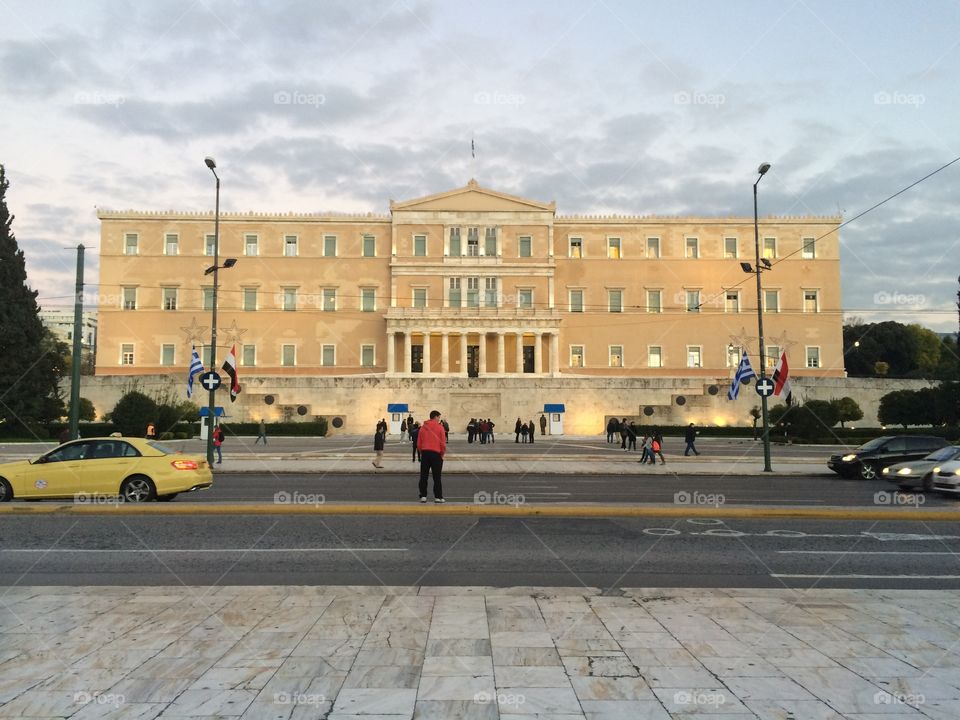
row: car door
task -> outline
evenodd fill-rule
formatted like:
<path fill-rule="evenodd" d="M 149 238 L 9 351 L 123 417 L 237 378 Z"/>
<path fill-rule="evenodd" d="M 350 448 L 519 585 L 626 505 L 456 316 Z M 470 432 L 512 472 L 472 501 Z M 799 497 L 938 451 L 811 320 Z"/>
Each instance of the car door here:
<path fill-rule="evenodd" d="M 117 494 L 122 480 L 130 474 L 139 458 L 139 453 L 127 441 L 116 439 L 91 440 L 92 447 L 80 464 L 79 478 L 82 484 L 82 492 L 95 495 L 113 496 Z"/>
<path fill-rule="evenodd" d="M 42 498 L 69 497 L 77 493 L 80 485 L 81 466 L 83 459 L 90 451 L 91 441 L 78 441 L 61 446 L 35 461 L 23 487 L 22 497 L 38 497 Z"/>
<path fill-rule="evenodd" d="M 885 467 L 909 459 L 907 448 L 906 438 L 900 437 L 895 437 L 885 443 L 879 454 L 879 463 L 880 467 Z"/>

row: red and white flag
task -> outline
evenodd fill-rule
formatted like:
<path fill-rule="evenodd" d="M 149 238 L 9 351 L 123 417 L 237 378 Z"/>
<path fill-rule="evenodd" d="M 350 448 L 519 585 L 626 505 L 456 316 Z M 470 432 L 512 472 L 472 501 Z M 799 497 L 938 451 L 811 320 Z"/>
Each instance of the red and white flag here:
<path fill-rule="evenodd" d="M 774 385 L 774 396 L 784 395 L 788 406 L 792 401 L 792 389 L 789 378 L 789 367 L 785 351 L 783 351 L 780 358 L 777 363 L 772 378 Z"/>
<path fill-rule="evenodd" d="M 234 402 L 241 389 L 238 380 L 237 364 L 235 350 L 235 344 L 231 349 L 224 362 L 222 368 L 229 376 L 231 380 L 230 389 L 230 396 L 231 402 Z"/>

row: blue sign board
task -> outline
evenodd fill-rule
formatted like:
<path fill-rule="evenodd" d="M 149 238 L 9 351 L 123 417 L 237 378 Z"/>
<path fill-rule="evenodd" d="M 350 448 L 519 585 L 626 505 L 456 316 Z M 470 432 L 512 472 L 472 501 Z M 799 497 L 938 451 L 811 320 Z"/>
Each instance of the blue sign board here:
<path fill-rule="evenodd" d="M 409 408 L 408 404 L 404 403 L 389 403 L 387 406 L 387 412 L 392 413 L 402 413 L 409 412 Z"/>
<path fill-rule="evenodd" d="M 544 404 L 544 413 L 565 413 L 565 405 L 561 403 L 556 404 Z"/>

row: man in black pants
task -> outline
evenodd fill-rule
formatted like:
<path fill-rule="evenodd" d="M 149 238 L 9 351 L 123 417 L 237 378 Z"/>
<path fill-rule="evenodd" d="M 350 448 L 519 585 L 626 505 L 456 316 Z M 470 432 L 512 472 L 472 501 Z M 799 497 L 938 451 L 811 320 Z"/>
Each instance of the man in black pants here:
<path fill-rule="evenodd" d="M 437 409 L 430 412 L 429 420 L 425 421 L 417 433 L 416 447 L 420 450 L 421 458 L 419 488 L 419 500 L 422 504 L 427 502 L 427 486 L 428 476 L 432 471 L 435 503 L 444 503 L 441 479 L 443 460 L 446 444 L 446 432 L 439 420 L 441 414 Z"/>

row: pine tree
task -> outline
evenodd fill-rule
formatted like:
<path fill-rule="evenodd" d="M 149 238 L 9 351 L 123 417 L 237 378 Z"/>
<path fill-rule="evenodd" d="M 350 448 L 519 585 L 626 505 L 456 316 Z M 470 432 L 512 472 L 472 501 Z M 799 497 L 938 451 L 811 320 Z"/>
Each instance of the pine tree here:
<path fill-rule="evenodd" d="M 62 416 L 64 409 L 58 390 L 58 382 L 63 363 L 38 316 L 37 293 L 27 286 L 24 254 L 19 247 L 12 230 L 13 217 L 6 204 L 6 192 L 9 186 L 4 167 L 0 163 L 0 423 L 10 434 L 23 434 L 31 423 L 47 421 Z"/>

